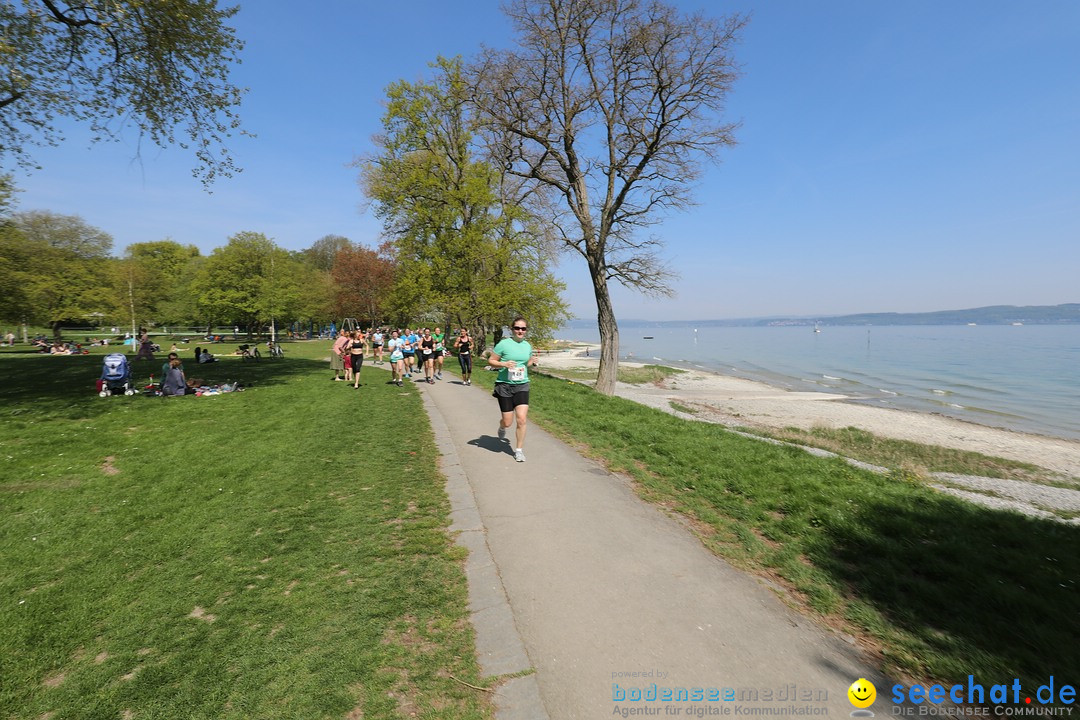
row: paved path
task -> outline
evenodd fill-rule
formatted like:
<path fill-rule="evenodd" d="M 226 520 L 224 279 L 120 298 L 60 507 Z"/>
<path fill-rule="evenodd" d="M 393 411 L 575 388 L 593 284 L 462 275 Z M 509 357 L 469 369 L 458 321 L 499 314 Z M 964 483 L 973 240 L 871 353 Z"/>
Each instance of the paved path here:
<path fill-rule="evenodd" d="M 626 479 L 610 473 L 532 424 L 525 444 L 527 463 L 515 463 L 510 445 L 496 439 L 498 412 L 495 400 L 481 387 L 466 387 L 450 375 L 435 385 L 419 385 L 440 447 L 460 543 L 471 549 L 467 570 L 479 655 L 486 675 L 536 671 L 503 684 L 496 699 L 499 718 L 606 718 L 630 708 L 652 709 L 663 717 L 699 717 L 706 714 L 740 714 L 739 708 L 761 708 L 754 714 L 789 715 L 788 707 L 811 707 L 811 714 L 848 717 L 853 709 L 845 691 L 856 678 L 867 677 L 884 697 L 887 684 L 852 645 L 785 606 L 766 585 L 715 557 L 676 520 L 638 498 Z M 733 702 L 631 702 L 635 689 L 648 693 L 655 682 L 657 689 L 732 688 L 744 698 Z M 620 691 L 629 693 L 626 701 L 617 700 Z M 758 691 L 756 702 L 746 689 Z"/>

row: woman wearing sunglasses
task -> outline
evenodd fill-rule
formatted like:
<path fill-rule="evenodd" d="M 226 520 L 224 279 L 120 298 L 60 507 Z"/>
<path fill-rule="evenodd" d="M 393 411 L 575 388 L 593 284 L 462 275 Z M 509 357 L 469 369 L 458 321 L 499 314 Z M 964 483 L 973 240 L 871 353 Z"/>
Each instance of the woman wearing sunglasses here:
<path fill-rule="evenodd" d="M 531 345 L 525 338 L 527 323 L 523 317 L 517 317 L 511 324 L 511 337 L 502 339 L 494 348 L 487 363 L 493 367 L 500 368 L 493 395 L 498 400 L 501 413 L 498 435 L 500 440 L 506 440 L 506 433 L 516 419 L 516 442 L 514 454 L 516 462 L 525 462 L 523 447 L 526 431 L 529 396 L 528 366 L 537 364 L 535 354 Z"/>

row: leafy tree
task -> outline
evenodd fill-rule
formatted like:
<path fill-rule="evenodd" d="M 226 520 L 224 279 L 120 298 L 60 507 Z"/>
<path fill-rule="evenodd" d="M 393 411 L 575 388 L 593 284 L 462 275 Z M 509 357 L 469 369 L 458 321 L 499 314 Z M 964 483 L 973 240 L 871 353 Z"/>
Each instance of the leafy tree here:
<path fill-rule="evenodd" d="M 175 299 L 184 297 L 189 292 L 183 281 L 190 276 L 189 268 L 199 257 L 199 249 L 193 245 L 185 246 L 170 240 L 131 244 L 126 250 L 124 259 L 115 263 L 115 279 L 118 303 L 114 316 L 122 323 L 130 321 L 136 325 L 171 324 L 190 319 L 192 308 L 189 304 L 187 316 L 177 312 L 179 306 Z"/>
<path fill-rule="evenodd" d="M 0 222 L 9 216 L 15 205 L 14 195 L 17 190 L 10 174 L 0 174 Z"/>
<path fill-rule="evenodd" d="M 468 88 L 465 84 L 460 61 L 440 58 L 435 64 L 436 78 L 430 83 L 395 82 L 388 90 L 388 107 L 383 120 L 385 134 L 378 139 L 380 154 L 361 163 L 363 181 L 367 195 L 376 201 L 376 210 L 393 245 L 398 277 L 392 295 L 397 311 L 407 317 L 431 313 L 474 329 L 479 339 L 500 328 L 518 314 L 526 315 L 540 338 L 567 316 L 559 293 L 564 286 L 550 274 L 543 227 L 520 206 L 511 201 L 512 191 L 498 171 L 474 156 L 472 119 L 468 113 Z"/>
<path fill-rule="evenodd" d="M 385 318 L 384 308 L 393 288 L 395 270 L 390 246 L 384 246 L 378 251 L 363 247 L 349 247 L 339 250 L 335 257 L 331 274 L 334 285 L 334 313 L 336 317 L 356 317 L 367 321 L 370 326 L 380 324 Z"/>
<path fill-rule="evenodd" d="M 64 138 L 56 123 L 61 117 L 89 123 L 97 139 L 115 139 L 125 125 L 132 125 L 161 147 L 177 142 L 178 130 L 184 137 L 178 144 L 194 149 L 198 165 L 193 173 L 208 185 L 219 175 L 231 176 L 237 169 L 224 143 L 240 127 L 236 113 L 243 91 L 230 83 L 227 75 L 243 46 L 227 23 L 239 7 L 219 9 L 214 0 L 84 0 L 76 4 L 51 0 L 0 0 L 0 158 L 9 156 L 22 166 L 33 165 L 27 145 L 57 144 Z"/>
<path fill-rule="evenodd" d="M 302 251 L 303 258 L 314 268 L 328 272 L 332 270 L 337 255 L 340 251 L 353 248 L 352 242 L 347 238 L 343 236 L 330 234 L 323 237 L 318 240 L 309 248 Z"/>
<path fill-rule="evenodd" d="M 519 32 L 518 50 L 484 52 L 475 67 L 473 99 L 489 134 L 493 151 L 508 171 L 533 185 L 539 196 L 561 203 L 562 210 L 554 214 L 565 247 L 581 255 L 588 266 L 596 300 L 602 348 L 597 391 L 613 394 L 618 358 L 618 328 L 609 293 L 609 279 L 647 293 L 670 294 L 670 272 L 659 258 L 659 240 L 640 231 L 659 222 L 666 211 L 684 208 L 690 201 L 690 189 L 704 162 L 732 143 L 735 125 L 722 119 L 726 98 L 738 73 L 731 51 L 746 20 L 738 15 L 718 20 L 699 15 L 685 16 L 668 4 L 635 0 L 512 0 L 505 9 Z"/>
<path fill-rule="evenodd" d="M 320 286 L 314 281 L 315 271 L 305 267 L 261 233 L 246 231 L 232 236 L 225 247 L 215 249 L 196 274 L 194 288 L 197 309 L 208 326 L 220 322 L 239 325 L 247 329 L 249 335 L 271 322 L 277 325 L 310 316 L 310 294 Z"/>
<path fill-rule="evenodd" d="M 50 325 L 58 337 L 62 325 L 84 321 L 107 314 L 116 305 L 109 271 L 111 236 L 87 224 L 80 217 L 60 215 L 42 211 L 15 214 L 0 230 L 0 288 L 5 291 L 0 302 L 0 314 L 8 321 L 23 321 Z"/>

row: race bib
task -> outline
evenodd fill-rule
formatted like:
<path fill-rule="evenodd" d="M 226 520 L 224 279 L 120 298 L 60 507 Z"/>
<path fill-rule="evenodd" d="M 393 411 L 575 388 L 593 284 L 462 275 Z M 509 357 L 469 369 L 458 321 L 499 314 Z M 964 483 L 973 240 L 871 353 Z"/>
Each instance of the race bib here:
<path fill-rule="evenodd" d="M 432 353 L 432 350 L 429 348 L 424 348 L 423 353 L 423 354 L 428 355 Z"/>
<path fill-rule="evenodd" d="M 526 367 L 522 366 L 517 366 L 512 368 L 508 368 L 508 379 L 512 382 L 521 382 L 525 380 Z"/>

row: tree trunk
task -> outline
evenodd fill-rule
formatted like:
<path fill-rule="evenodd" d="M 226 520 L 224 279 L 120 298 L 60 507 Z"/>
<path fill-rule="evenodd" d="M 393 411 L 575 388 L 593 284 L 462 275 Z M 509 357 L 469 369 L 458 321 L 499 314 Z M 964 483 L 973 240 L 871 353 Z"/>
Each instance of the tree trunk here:
<path fill-rule="evenodd" d="M 618 328 L 606 281 L 601 271 L 593 270 L 591 272 L 597 305 L 599 330 L 601 344 L 599 369 L 595 387 L 596 392 L 607 395 L 614 395 L 617 374 L 619 341 Z"/>

